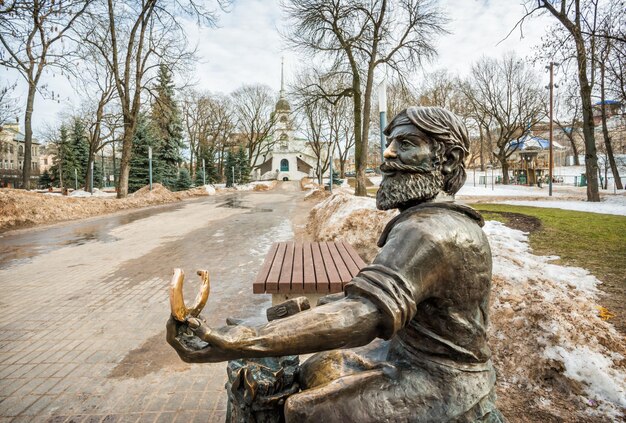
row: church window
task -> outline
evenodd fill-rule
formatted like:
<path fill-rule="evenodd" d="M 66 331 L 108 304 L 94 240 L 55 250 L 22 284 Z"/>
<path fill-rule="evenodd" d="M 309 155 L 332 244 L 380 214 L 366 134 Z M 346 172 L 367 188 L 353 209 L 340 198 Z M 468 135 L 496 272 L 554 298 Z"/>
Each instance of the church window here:
<path fill-rule="evenodd" d="M 282 159 L 280 163 L 280 168 L 282 172 L 288 172 L 289 170 L 289 163 L 287 159 Z"/>

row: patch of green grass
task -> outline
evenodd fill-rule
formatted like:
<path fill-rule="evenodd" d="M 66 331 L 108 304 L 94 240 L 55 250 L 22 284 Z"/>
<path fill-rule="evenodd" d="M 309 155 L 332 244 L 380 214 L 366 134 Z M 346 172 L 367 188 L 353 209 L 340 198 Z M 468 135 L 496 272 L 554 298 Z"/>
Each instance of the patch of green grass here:
<path fill-rule="evenodd" d="M 486 220 L 497 220 L 506 224 L 509 219 L 505 213 L 514 213 L 533 217 L 541 220 L 541 228 L 529 234 L 529 241 L 534 253 L 541 255 L 559 255 L 563 264 L 582 267 L 590 271 L 601 280 L 615 286 L 626 287 L 626 217 L 557 209 L 495 204 L 473 204 L 472 206 L 481 212 Z"/>

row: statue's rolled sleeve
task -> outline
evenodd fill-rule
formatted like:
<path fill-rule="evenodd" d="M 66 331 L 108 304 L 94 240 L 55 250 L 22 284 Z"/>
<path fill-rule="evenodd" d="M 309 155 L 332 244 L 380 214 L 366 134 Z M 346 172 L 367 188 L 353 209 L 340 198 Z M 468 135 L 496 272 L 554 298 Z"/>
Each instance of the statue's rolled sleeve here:
<path fill-rule="evenodd" d="M 394 334 L 408 323 L 414 315 L 416 310 L 416 304 L 412 293 L 411 284 L 402 275 L 388 267 L 380 264 L 374 264 L 364 268 L 345 288 L 346 295 L 354 295 L 367 298 L 374 303 L 385 317 L 381 337 L 389 340 Z"/>
<path fill-rule="evenodd" d="M 371 265 L 364 267 L 352 281 L 346 285 L 344 290 L 347 295 L 359 296 L 367 298 L 375 304 L 384 316 L 381 338 L 389 339 L 399 330 L 406 326 L 414 318 L 417 308 L 417 304 L 424 299 L 428 292 L 428 276 L 433 268 L 433 264 L 439 261 L 438 250 L 429 237 L 423 235 L 423 231 L 415 230 L 414 222 L 400 222 L 391 231 L 382 249 Z"/>

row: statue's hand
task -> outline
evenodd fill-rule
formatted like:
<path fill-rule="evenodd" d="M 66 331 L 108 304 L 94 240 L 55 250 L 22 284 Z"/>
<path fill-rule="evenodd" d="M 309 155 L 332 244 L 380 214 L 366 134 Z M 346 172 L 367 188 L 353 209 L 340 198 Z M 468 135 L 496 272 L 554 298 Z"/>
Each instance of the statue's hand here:
<path fill-rule="evenodd" d="M 182 323 L 171 317 L 166 325 L 167 335 L 167 341 L 176 351 L 183 361 L 192 363 L 209 362 L 218 362 L 241 358 L 241 347 L 246 344 L 246 340 L 255 335 L 257 331 L 244 326 L 233 326 L 216 329 L 212 329 L 199 319 L 190 317 L 186 322 Z M 188 335 L 189 330 L 194 335 Z"/>

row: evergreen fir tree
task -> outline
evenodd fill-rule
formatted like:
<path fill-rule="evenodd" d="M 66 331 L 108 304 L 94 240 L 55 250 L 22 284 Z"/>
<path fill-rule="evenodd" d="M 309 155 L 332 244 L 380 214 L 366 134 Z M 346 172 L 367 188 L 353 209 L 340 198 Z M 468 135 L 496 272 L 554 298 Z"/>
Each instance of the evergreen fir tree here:
<path fill-rule="evenodd" d="M 343 180 L 340 177 L 339 172 L 337 172 L 334 168 L 332 172 L 332 177 L 333 185 L 341 185 L 343 184 Z"/>
<path fill-rule="evenodd" d="M 174 188 L 178 177 L 178 165 L 181 159 L 181 150 L 183 147 L 183 131 L 179 108 L 174 97 L 174 86 L 171 73 L 165 64 L 160 65 L 155 89 L 156 93 L 156 98 L 152 106 L 151 118 L 152 122 L 154 136 L 157 142 L 157 147 L 155 152 L 161 165 L 160 174 L 160 179 L 163 184 L 169 188 Z"/>
<path fill-rule="evenodd" d="M 233 173 L 237 174 L 237 161 L 235 155 L 229 151 L 227 154 L 225 164 L 225 170 L 224 168 L 226 179 L 226 187 L 232 187 L 234 184 L 234 177 Z M 234 173 L 233 171 L 234 168 Z"/>
<path fill-rule="evenodd" d="M 215 148 L 212 146 L 200 145 L 198 150 L 198 154 L 196 160 L 196 174 L 201 173 L 202 171 L 202 164 L 203 158 L 205 163 L 206 183 L 209 184 L 216 183 L 218 179 L 217 170 L 215 162 Z M 200 186 L 202 183 L 202 177 L 196 177 L 196 181 L 199 181 Z M 198 182 L 195 184 L 198 185 Z"/>
<path fill-rule="evenodd" d="M 101 189 L 103 188 L 103 182 L 102 178 L 103 178 L 101 161 L 97 159 L 97 155 L 94 158 L 94 172 L 93 179 L 94 187 Z"/>
<path fill-rule="evenodd" d="M 237 164 L 236 175 L 238 178 L 238 183 L 245 184 L 250 182 L 250 174 L 251 170 L 249 165 L 248 158 L 246 152 L 244 148 L 239 148 L 236 159 Z"/>
<path fill-rule="evenodd" d="M 179 170 L 179 174 L 176 183 L 176 190 L 179 191 L 188 190 L 191 186 L 191 179 L 189 171 L 184 167 L 183 167 Z"/>
<path fill-rule="evenodd" d="M 203 168 L 199 168 L 196 171 L 195 181 L 194 182 L 195 186 L 200 186 L 204 185 L 204 173 L 202 169 Z"/>
<path fill-rule="evenodd" d="M 66 126 L 62 125 L 60 129 L 58 142 L 57 143 L 57 153 L 53 159 L 53 165 L 50 170 L 50 173 L 54 175 L 57 180 L 61 177 L 64 187 L 74 187 L 75 183 L 75 178 L 74 169 L 78 167 L 78 164 L 75 156 L 75 152 L 70 141 L 69 133 Z"/>
<path fill-rule="evenodd" d="M 74 160 L 74 164 L 77 171 L 78 186 L 80 187 L 84 185 L 85 180 L 89 163 L 89 145 L 87 136 L 85 132 L 85 127 L 82 121 L 78 118 L 74 118 L 72 124 L 72 128 L 69 135 L 70 141 L 70 148 L 72 149 Z"/>
<path fill-rule="evenodd" d="M 38 183 L 39 187 L 44 188 L 48 188 L 48 187 L 52 186 L 52 179 L 50 174 L 48 170 L 46 168 L 41 175 L 40 175 Z"/>
<path fill-rule="evenodd" d="M 152 165 L 153 175 L 153 182 L 160 181 L 159 172 L 160 166 L 159 161 L 154 153 L 156 142 L 152 134 L 150 125 L 146 116 L 142 114 L 139 117 L 136 131 L 134 137 L 130 163 L 129 184 L 129 192 L 133 192 L 149 184 L 149 166 L 148 147 L 153 147 Z"/>

